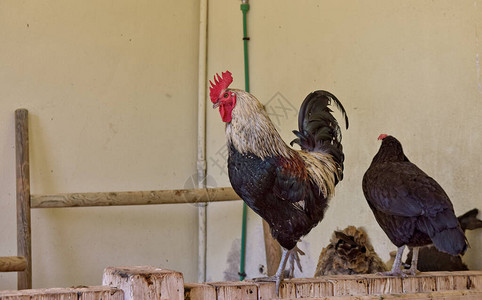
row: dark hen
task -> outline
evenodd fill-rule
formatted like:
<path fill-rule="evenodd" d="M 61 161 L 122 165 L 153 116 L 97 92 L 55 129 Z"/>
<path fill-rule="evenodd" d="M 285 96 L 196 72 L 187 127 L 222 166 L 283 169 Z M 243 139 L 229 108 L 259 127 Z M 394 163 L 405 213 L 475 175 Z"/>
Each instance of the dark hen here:
<path fill-rule="evenodd" d="M 466 238 L 455 215 L 451 201 L 440 185 L 410 161 L 404 154 L 401 143 L 394 137 L 385 135 L 379 135 L 382 142 L 381 146 L 364 176 L 362 185 L 364 194 L 371 209 L 377 221 L 389 238 L 398 248 L 397 254 L 394 265 L 388 275 L 401 275 L 401 259 L 405 245 L 414 248 L 413 256 L 410 273 L 415 274 L 417 266 L 418 252 L 418 247 L 433 244 L 438 250 L 453 255 L 463 254 L 467 248 Z"/>

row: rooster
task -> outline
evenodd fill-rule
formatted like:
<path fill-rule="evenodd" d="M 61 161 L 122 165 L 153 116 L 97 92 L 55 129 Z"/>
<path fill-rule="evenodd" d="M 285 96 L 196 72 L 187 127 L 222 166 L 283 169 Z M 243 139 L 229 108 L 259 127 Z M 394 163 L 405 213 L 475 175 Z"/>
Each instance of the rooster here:
<path fill-rule="evenodd" d="M 385 265 L 379 256 L 378 256 L 369 240 L 367 233 L 362 228 L 358 228 L 354 226 L 349 226 L 341 231 L 335 231 L 332 235 L 329 245 L 322 250 L 319 259 L 315 273 L 315 277 L 320 277 L 326 275 L 338 275 L 367 274 L 385 271 L 386 269 Z"/>
<path fill-rule="evenodd" d="M 411 266 L 407 273 L 416 275 L 419 247 L 432 244 L 440 251 L 453 255 L 463 254 L 467 248 L 467 240 L 454 213 L 453 206 L 449 198 L 440 185 L 410 161 L 405 155 L 400 142 L 395 137 L 381 134 L 378 139 L 382 141 L 381 147 L 363 177 L 362 186 L 365 197 L 377 221 L 389 238 L 398 248 L 393 268 L 384 275 L 405 276 L 401 269 L 401 260 L 405 245 L 413 248 L 413 254 Z"/>
<path fill-rule="evenodd" d="M 233 188 L 246 204 L 269 224 L 272 236 L 282 247 L 282 255 L 279 267 L 274 277 L 268 279 L 275 281 L 277 293 L 283 277 L 287 261 L 290 260 L 289 277 L 293 276 L 295 264 L 301 270 L 299 255 L 304 253 L 296 247 L 297 242 L 322 220 L 329 200 L 333 197 L 335 186 L 343 177 L 343 168 L 344 156 L 341 143 L 341 129 L 328 106 L 333 103 L 342 113 L 348 129 L 348 118 L 342 105 L 334 95 L 325 91 L 316 91 L 309 94 L 301 105 L 298 122 L 299 131 L 293 131 L 297 138 L 291 144 L 298 143 L 302 150 L 296 150 L 286 145 L 275 128 L 263 106 L 253 95 L 241 90 L 228 88 L 233 81 L 232 74 L 228 71 L 214 77 L 214 83 L 210 81 L 210 96 L 214 108 L 218 108 L 223 122 L 225 122 L 225 132 L 229 154 L 228 159 L 228 172 L 230 181 Z"/>

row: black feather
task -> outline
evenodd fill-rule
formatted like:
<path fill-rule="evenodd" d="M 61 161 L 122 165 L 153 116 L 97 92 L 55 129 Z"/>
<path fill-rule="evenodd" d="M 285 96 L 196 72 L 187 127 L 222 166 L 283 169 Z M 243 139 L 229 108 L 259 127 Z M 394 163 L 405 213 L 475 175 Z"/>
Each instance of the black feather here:
<path fill-rule="evenodd" d="M 298 120 L 298 130 L 292 132 L 298 137 L 289 144 L 299 144 L 302 149 L 308 151 L 316 151 L 331 154 L 343 170 L 343 163 L 344 159 L 343 150 L 341 143 L 342 136 L 340 127 L 329 106 L 334 104 L 341 112 L 346 124 L 347 129 L 349 125 L 348 118 L 345 110 L 343 106 L 337 98 L 332 94 L 326 91 L 319 90 L 309 94 L 304 100 L 300 108 Z"/>

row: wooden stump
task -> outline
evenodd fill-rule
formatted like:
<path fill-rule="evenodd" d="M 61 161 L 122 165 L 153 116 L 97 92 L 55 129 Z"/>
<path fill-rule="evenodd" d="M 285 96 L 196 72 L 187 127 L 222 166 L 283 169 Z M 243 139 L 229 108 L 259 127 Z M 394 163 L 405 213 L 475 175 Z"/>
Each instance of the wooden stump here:
<path fill-rule="evenodd" d="M 176 300 L 180 300 L 184 299 L 184 291 L 183 286 L 184 282 L 182 273 L 164 269 L 161 269 L 149 266 L 132 266 L 128 267 L 109 267 L 104 270 L 103 281 L 103 285 L 120 288 L 124 291 L 125 300 L 165 300 L 169 299 Z"/>
<path fill-rule="evenodd" d="M 38 289 L 31 289 L 12 291 L 0 291 L 0 299 L 3 300 L 74 300 L 124 300 L 124 294 L 122 290 L 115 288 L 103 286 L 95 286 L 93 287 L 71 288 L 60 288 Z"/>

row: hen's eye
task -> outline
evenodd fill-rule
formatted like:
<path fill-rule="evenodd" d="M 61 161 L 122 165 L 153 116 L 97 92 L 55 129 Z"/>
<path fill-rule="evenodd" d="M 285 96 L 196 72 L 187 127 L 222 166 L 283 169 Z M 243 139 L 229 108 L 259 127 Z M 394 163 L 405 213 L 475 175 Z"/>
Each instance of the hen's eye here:
<path fill-rule="evenodd" d="M 222 96 L 225 98 L 227 98 L 229 95 L 227 92 Z"/>

